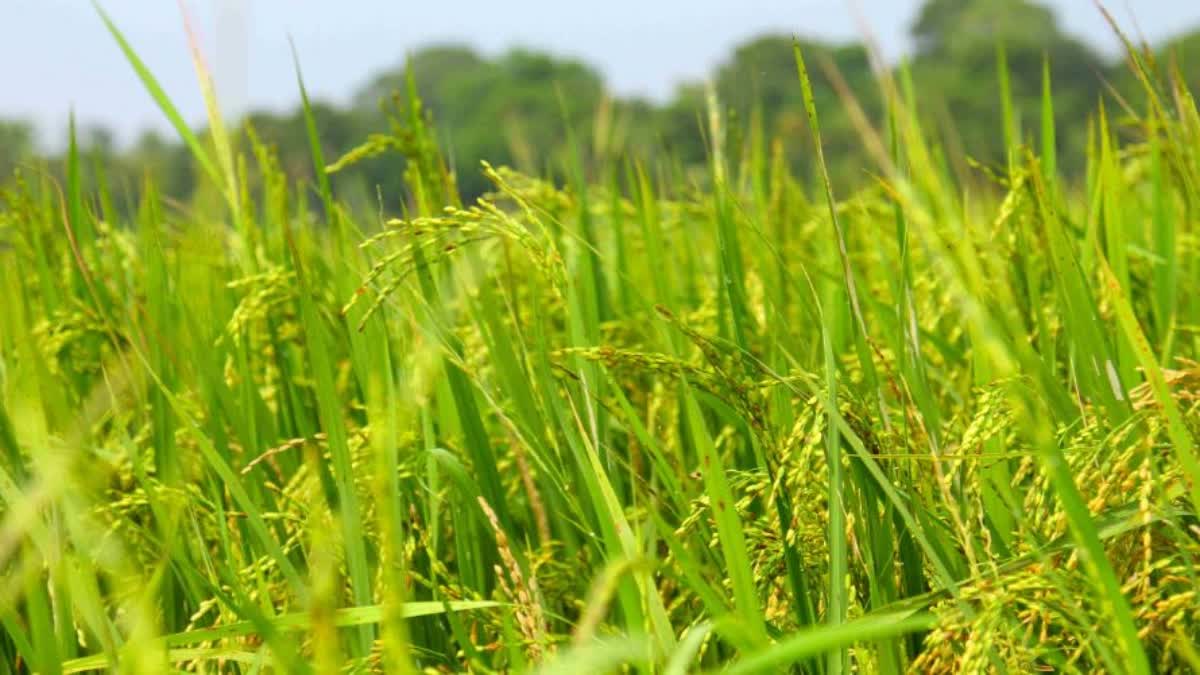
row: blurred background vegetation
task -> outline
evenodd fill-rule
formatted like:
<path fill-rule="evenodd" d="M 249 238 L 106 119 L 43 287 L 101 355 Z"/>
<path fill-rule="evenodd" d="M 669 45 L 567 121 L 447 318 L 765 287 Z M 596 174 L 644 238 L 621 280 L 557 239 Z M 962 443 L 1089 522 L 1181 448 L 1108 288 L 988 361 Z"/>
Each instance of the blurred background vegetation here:
<path fill-rule="evenodd" d="M 515 49 L 491 59 L 464 44 L 435 44 L 416 51 L 392 69 L 374 74 L 343 107 L 317 102 L 315 110 L 327 157 L 339 157 L 376 131 L 387 131 L 389 114 L 405 91 L 408 68 L 451 156 L 462 196 L 469 200 L 488 188 L 478 168 L 480 159 L 548 177 L 560 173 L 569 134 L 580 140 L 599 166 L 627 157 L 654 161 L 702 181 L 709 141 L 703 137 L 706 83 L 682 83 L 665 103 L 611 96 L 599 71 L 587 64 L 531 49 Z M 929 128 L 936 130 L 961 176 L 970 172 L 963 156 L 987 166 L 1004 160 L 997 52 L 1004 45 L 1018 117 L 1031 121 L 1037 118 L 1044 63 L 1048 63 L 1059 120 L 1088 120 L 1103 97 L 1119 109 L 1135 86 L 1131 72 L 1121 59 L 1108 59 L 1062 30 L 1052 10 L 1028 0 L 927 0 L 910 29 L 914 50 L 904 64 L 885 64 L 916 85 Z M 787 138 L 786 158 L 800 175 L 808 175 L 811 156 L 789 34 L 766 34 L 739 45 L 709 78 L 721 103 L 731 115 L 730 130 L 751 129 L 767 138 Z M 862 137 L 852 117 L 856 105 L 877 128 L 881 106 L 869 50 L 860 43 L 833 43 L 799 37 L 806 54 L 812 55 L 818 108 L 834 180 L 847 189 L 868 180 Z M 117 149 L 108 130 L 91 127 L 78 131 L 79 146 L 93 168 L 103 167 L 120 198 L 114 208 L 131 208 L 148 174 L 164 194 L 184 204 L 196 196 L 197 175 L 184 146 L 155 132 L 146 132 L 130 147 Z M 396 153 L 361 162 L 334 176 L 340 192 L 358 207 L 378 209 L 381 193 L 397 206 L 404 197 L 397 194 L 403 159 Z M 297 179 L 312 173 L 300 107 L 288 113 L 251 113 L 242 122 L 279 151 L 284 170 Z M 0 176 L 9 177 L 16 167 L 61 166 L 61 157 L 39 156 L 33 125 L 23 120 L 0 120 Z M 1199 27 L 1151 48 L 1163 70 L 1176 63 L 1195 91 L 1200 83 L 1200 31 Z M 1063 126 L 1058 139 L 1066 173 L 1079 172 L 1089 131 L 1085 125 Z M 744 140 L 735 134 L 726 140 L 735 156 Z"/>

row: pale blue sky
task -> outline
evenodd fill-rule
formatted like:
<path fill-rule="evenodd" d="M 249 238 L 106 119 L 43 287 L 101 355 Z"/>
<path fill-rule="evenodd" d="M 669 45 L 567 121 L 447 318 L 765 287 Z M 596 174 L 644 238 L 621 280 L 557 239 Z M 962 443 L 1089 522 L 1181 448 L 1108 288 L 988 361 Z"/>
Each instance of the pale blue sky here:
<path fill-rule="evenodd" d="M 288 108 L 297 98 L 286 36 L 295 38 L 310 91 L 318 98 L 342 102 L 376 70 L 401 62 L 405 52 L 432 42 L 463 41 L 491 54 L 516 45 L 535 46 L 597 65 L 615 92 L 665 98 L 677 82 L 702 78 L 739 41 L 766 30 L 850 40 L 859 35 L 849 0 L 427 0 L 185 0 L 194 18 L 227 109 Z M 0 117 L 25 117 L 36 121 L 45 141 L 60 140 L 72 105 L 83 123 L 100 122 L 117 130 L 120 140 L 130 140 L 140 128 L 166 126 L 86 0 L 0 0 Z M 105 0 L 106 8 L 190 120 L 203 120 L 203 108 L 195 82 L 177 2 L 169 0 Z M 1132 16 L 1148 39 L 1157 40 L 1200 24 L 1200 0 L 1107 0 L 1112 12 L 1133 31 Z M 895 58 L 906 50 L 906 29 L 922 0 L 856 0 L 888 58 Z M 1045 0 L 1057 10 L 1066 29 L 1112 54 L 1116 43 L 1092 0 Z"/>

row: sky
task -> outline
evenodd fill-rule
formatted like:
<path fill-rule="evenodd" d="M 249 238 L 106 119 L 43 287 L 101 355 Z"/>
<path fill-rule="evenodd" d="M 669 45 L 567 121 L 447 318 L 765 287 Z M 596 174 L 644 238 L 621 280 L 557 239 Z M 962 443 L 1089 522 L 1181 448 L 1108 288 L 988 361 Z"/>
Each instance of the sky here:
<path fill-rule="evenodd" d="M 596 65 L 616 94 L 665 99 L 679 82 L 701 80 L 742 40 L 767 31 L 849 41 L 862 37 L 855 13 L 864 18 L 889 61 L 901 57 L 908 47 L 906 32 L 922 0 L 503 0 L 184 0 L 207 60 L 215 73 L 222 107 L 231 112 L 252 109 L 287 110 L 298 100 L 288 38 L 296 44 L 306 83 L 314 98 L 342 103 L 375 72 L 401 63 L 406 53 L 430 43 L 463 42 L 491 55 L 515 46 L 531 46 Z M 169 129 L 87 0 L 0 0 L 0 118 L 25 118 L 36 123 L 42 145 L 57 146 L 65 134 L 69 111 L 74 110 L 81 125 L 100 123 L 116 131 L 118 142 L 130 142 L 141 129 Z M 189 121 L 202 122 L 205 111 L 190 57 L 179 3 L 168 0 L 104 0 L 102 4 Z M 1200 2 L 1192 0 L 1107 0 L 1107 6 L 1124 26 L 1154 42 L 1200 25 Z M 1117 53 L 1117 42 L 1092 0 L 1042 0 L 1058 12 L 1063 28 L 1109 54 Z"/>

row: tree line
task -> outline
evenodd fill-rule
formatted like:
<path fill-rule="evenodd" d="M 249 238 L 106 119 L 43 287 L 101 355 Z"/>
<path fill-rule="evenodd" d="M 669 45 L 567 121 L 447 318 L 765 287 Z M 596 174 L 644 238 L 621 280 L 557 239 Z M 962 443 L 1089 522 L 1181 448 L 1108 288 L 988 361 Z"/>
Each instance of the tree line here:
<path fill-rule="evenodd" d="M 703 83 L 682 83 L 665 103 L 611 95 L 598 71 L 585 63 L 521 47 L 490 58 L 465 45 L 430 45 L 411 54 L 400 66 L 374 75 L 344 107 L 318 102 L 313 108 L 327 157 L 338 157 L 375 132 L 387 132 L 396 97 L 407 96 L 409 72 L 455 166 L 461 192 L 468 199 L 488 189 L 478 166 L 480 159 L 544 175 L 556 175 L 574 149 L 604 160 L 631 158 L 655 161 L 683 172 L 703 165 L 710 149 L 705 117 L 707 89 Z M 1005 152 L 997 48 L 1002 45 L 1015 116 L 1029 132 L 1037 127 L 1045 74 L 1053 85 L 1054 112 L 1064 120 L 1088 120 L 1102 100 L 1117 108 L 1138 84 L 1123 59 L 1106 59 L 1088 44 L 1064 32 L 1051 9 L 1027 0 L 927 0 L 909 29 L 915 48 L 902 67 L 894 66 L 897 81 L 911 83 L 922 111 L 954 156 L 968 156 L 982 164 L 999 163 Z M 802 174 L 808 170 L 812 149 L 804 144 L 806 119 L 792 55 L 793 35 L 760 35 L 736 47 L 710 77 L 735 152 L 751 134 L 788 140 L 780 146 L 783 158 Z M 862 44 L 800 39 L 801 47 L 814 65 L 815 94 L 826 150 L 836 180 L 852 184 L 866 179 L 861 122 L 882 126 L 882 100 L 868 50 Z M 148 130 L 128 149 L 116 149 L 110 132 L 98 127 L 80 134 L 79 146 L 118 191 L 133 196 L 148 175 L 163 193 L 185 202 L 194 195 L 199 177 L 184 146 Z M 275 147 L 284 170 L 296 176 L 312 172 L 302 110 L 282 114 L 256 112 L 241 122 L 259 140 Z M 398 182 L 403 159 L 384 154 L 355 164 L 335 177 L 342 194 L 369 206 Z M 36 157 L 33 129 L 28 122 L 0 121 L 0 176 L 10 176 L 16 167 L 42 161 L 52 167 L 62 160 Z M 1160 64 L 1176 64 L 1194 91 L 1200 91 L 1200 32 L 1198 28 L 1153 48 Z M 1089 141 L 1086 125 L 1062 127 L 1058 140 L 1067 171 Z"/>

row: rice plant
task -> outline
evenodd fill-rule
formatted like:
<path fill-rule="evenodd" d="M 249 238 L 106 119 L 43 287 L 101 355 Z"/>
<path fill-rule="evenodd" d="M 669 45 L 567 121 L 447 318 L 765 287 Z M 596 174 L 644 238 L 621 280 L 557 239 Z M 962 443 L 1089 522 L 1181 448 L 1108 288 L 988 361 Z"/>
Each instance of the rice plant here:
<path fill-rule="evenodd" d="M 874 159 L 869 187 L 846 194 L 829 178 L 804 54 L 794 54 L 811 137 L 768 139 L 752 130 L 735 147 L 719 100 L 709 100 L 707 173 L 686 177 L 666 166 L 592 157 L 578 138 L 557 179 L 481 164 L 492 191 L 465 205 L 412 85 L 390 128 L 342 158 L 325 157 L 311 113 L 308 125 L 316 182 L 293 181 L 254 130 L 223 124 L 202 57 L 195 60 L 210 114 L 208 133 L 192 132 L 117 27 L 107 23 L 132 66 L 187 144 L 208 186 L 187 205 L 169 200 L 148 175 L 128 216 L 113 208 L 113 190 L 84 166 L 72 141 L 63 177 L 21 170 L 0 193 L 0 672 L 394 672 L 679 673 L 1172 672 L 1200 671 L 1200 599 L 1197 595 L 1200 396 L 1200 204 L 1200 113 L 1181 79 L 1128 45 L 1142 100 L 1099 103 L 1091 120 L 1058 120 L 1047 74 L 1040 121 L 1024 129 L 1002 90 L 1008 160 L 962 179 L 917 111 L 921 83 L 881 75 L 884 119 L 857 118 Z M 402 211 L 372 214 L 342 203 L 331 175 L 382 152 L 402 154 L 405 171 L 379 190 L 402 195 Z M 1056 137 L 1062 124 L 1087 125 L 1089 146 L 1082 180 L 1059 175 Z M 810 142 L 815 182 L 792 175 L 781 147 Z"/>

